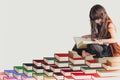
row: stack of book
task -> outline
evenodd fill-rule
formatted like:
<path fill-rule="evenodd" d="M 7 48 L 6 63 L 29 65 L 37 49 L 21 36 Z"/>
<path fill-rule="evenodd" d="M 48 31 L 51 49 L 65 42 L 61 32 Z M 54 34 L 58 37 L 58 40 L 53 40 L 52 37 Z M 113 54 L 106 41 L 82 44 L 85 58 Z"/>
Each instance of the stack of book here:
<path fill-rule="evenodd" d="M 43 57 L 43 59 L 35 59 L 31 62 L 33 63 L 22 63 L 22 65 L 17 66 L 13 66 L 13 69 L 4 70 L 3 72 L 0 72 L 0 80 L 111 80 L 111 79 L 115 80 L 119 80 L 120 78 L 120 57 L 112 57 L 94 58 L 90 58 L 88 59 L 80 57 L 82 56 L 76 57 L 71 57 L 69 53 L 69 52 L 67 53 L 56 53 L 55 52 L 54 57 Z"/>

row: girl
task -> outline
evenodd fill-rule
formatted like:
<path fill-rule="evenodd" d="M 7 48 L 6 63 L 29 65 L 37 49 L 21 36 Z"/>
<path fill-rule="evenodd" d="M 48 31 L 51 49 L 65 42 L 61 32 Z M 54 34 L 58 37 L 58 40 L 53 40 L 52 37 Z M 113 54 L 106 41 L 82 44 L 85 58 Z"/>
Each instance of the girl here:
<path fill-rule="evenodd" d="M 117 42 L 116 37 L 115 35 L 117 31 L 116 32 L 116 28 L 112 21 L 108 15 L 104 7 L 98 4 L 96 5 L 94 5 L 91 9 L 89 15 L 91 27 L 91 34 L 89 35 L 84 35 L 81 37 L 86 38 L 91 38 L 91 40 L 92 40 L 97 44 L 89 44 L 88 43 L 87 48 L 81 49 L 77 49 L 76 45 L 74 46 L 72 50 L 75 51 L 77 51 L 78 54 L 84 57 L 89 55 L 91 54 L 96 56 L 93 57 L 105 57 L 116 56 L 120 56 L 120 47 Z M 102 43 L 104 44 L 101 44 Z"/>

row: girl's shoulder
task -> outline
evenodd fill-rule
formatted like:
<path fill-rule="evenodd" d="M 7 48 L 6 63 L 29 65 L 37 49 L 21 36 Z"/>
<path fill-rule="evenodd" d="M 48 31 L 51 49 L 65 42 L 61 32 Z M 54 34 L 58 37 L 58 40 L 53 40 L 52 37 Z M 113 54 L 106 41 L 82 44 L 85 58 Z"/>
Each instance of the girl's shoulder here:
<path fill-rule="evenodd" d="M 112 22 L 108 24 L 108 29 L 115 29 L 116 31 L 116 27 L 115 26 Z"/>

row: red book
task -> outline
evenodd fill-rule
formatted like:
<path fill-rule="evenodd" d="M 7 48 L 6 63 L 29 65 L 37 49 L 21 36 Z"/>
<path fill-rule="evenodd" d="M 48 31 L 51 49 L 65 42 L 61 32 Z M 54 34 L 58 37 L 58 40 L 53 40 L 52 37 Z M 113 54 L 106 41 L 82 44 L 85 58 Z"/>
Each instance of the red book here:
<path fill-rule="evenodd" d="M 59 69 L 61 68 L 55 65 L 51 65 L 53 66 L 50 66 L 50 69 L 54 72 L 60 72 L 61 69 Z"/>
<path fill-rule="evenodd" d="M 102 64 L 100 62 L 99 64 L 97 60 L 86 60 L 86 64 L 90 67 L 92 68 L 93 67 L 102 67 Z"/>
<path fill-rule="evenodd" d="M 83 58 L 71 58 L 70 56 L 69 60 L 71 63 L 75 65 L 80 64 L 85 64 L 85 59 Z"/>
<path fill-rule="evenodd" d="M 41 66 L 42 63 L 44 63 L 44 60 L 35 59 L 37 60 L 33 60 L 33 63 L 37 66 Z"/>
<path fill-rule="evenodd" d="M 79 73 L 72 73 L 72 77 L 75 79 L 88 79 L 86 80 L 91 79 L 92 79 L 91 76 L 91 74 Z"/>
<path fill-rule="evenodd" d="M 58 80 L 63 80 L 64 78 L 63 74 L 61 73 L 54 73 L 54 77 Z"/>
<path fill-rule="evenodd" d="M 55 53 L 54 56 L 57 60 L 62 61 L 68 61 L 68 59 L 70 56 L 70 54 L 68 53 Z"/>
<path fill-rule="evenodd" d="M 67 69 L 63 69 L 65 70 L 61 70 L 61 73 L 65 76 L 71 76 L 72 73 L 84 73 L 80 70 L 75 70 Z"/>
<path fill-rule="evenodd" d="M 65 76 L 71 76 L 71 72 L 74 70 L 68 69 L 64 70 L 61 70 L 61 73 Z"/>
<path fill-rule="evenodd" d="M 64 80 L 76 80 L 71 76 L 66 76 L 65 75 Z"/>

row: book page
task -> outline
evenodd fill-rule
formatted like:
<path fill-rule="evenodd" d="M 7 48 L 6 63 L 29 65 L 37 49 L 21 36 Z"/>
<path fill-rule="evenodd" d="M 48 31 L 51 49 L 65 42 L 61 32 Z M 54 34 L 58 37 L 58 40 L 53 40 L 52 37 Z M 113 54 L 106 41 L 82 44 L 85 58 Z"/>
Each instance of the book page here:
<path fill-rule="evenodd" d="M 77 46 L 77 48 L 86 48 L 87 44 L 90 44 L 95 43 L 90 39 L 92 38 L 86 38 L 78 37 L 74 37 L 74 40 Z"/>

